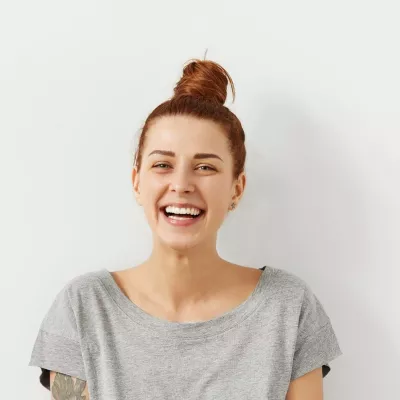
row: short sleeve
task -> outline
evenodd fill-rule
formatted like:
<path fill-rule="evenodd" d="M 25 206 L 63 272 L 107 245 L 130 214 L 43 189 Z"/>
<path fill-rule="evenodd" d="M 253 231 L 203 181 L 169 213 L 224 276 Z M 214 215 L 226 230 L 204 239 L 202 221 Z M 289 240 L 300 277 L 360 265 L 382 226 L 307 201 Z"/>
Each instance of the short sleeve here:
<path fill-rule="evenodd" d="M 291 381 L 317 368 L 322 367 L 323 378 L 330 372 L 331 368 L 329 363 L 342 354 L 339 344 L 330 320 L 321 303 L 306 283 L 300 312 L 297 336 L 292 367 Z"/>
<path fill-rule="evenodd" d="M 50 391 L 50 370 L 58 372 L 85 380 L 86 378 L 80 342 L 78 335 L 75 316 L 72 308 L 67 284 L 57 295 L 46 314 L 42 322 L 33 347 L 30 360 L 28 366 L 36 366 L 41 368 L 41 374 L 39 378 L 40 383 Z"/>

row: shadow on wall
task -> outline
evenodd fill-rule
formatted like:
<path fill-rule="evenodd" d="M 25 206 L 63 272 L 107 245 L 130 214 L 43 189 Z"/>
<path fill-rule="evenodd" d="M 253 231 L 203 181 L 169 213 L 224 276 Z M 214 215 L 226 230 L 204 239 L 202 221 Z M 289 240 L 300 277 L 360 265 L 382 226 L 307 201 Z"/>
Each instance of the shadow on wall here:
<path fill-rule="evenodd" d="M 399 355 L 392 352 L 396 347 L 388 333 L 384 331 L 382 317 L 375 312 L 379 307 L 370 308 L 371 301 L 365 288 L 372 287 L 367 281 L 369 271 L 375 268 L 372 255 L 373 243 L 368 220 L 365 199 L 365 176 L 360 175 L 356 165 L 357 157 L 350 158 L 344 148 L 346 144 L 345 132 L 334 128 L 333 124 L 319 120 L 288 96 L 280 99 L 260 96 L 251 100 L 253 120 L 242 120 L 246 134 L 247 158 L 247 186 L 241 202 L 236 210 L 229 214 L 221 229 L 218 239 L 218 250 L 222 256 L 241 264 L 259 268 L 264 265 L 282 268 L 294 273 L 306 281 L 320 299 L 332 321 L 343 355 L 333 362 L 331 373 L 324 382 L 326 392 L 334 398 L 349 399 L 382 399 L 391 398 L 395 392 L 396 371 Z"/>

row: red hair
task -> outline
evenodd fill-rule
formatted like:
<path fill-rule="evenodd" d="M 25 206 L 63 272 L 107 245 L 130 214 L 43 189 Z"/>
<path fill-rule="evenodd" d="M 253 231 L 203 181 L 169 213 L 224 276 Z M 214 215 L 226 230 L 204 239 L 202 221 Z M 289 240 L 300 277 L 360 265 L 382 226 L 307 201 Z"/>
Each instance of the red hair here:
<path fill-rule="evenodd" d="M 227 97 L 227 88 L 229 83 L 235 99 L 235 88 L 231 77 L 223 67 L 213 61 L 196 59 L 188 61 L 183 70 L 183 75 L 174 88 L 174 96 L 156 107 L 147 118 L 143 126 L 135 156 L 134 165 L 140 170 L 143 149 L 147 131 L 152 123 L 157 119 L 166 116 L 185 115 L 214 121 L 222 127 L 229 142 L 229 148 L 233 158 L 233 178 L 236 179 L 244 169 L 246 156 L 245 141 L 245 135 L 240 120 L 224 104 Z"/>

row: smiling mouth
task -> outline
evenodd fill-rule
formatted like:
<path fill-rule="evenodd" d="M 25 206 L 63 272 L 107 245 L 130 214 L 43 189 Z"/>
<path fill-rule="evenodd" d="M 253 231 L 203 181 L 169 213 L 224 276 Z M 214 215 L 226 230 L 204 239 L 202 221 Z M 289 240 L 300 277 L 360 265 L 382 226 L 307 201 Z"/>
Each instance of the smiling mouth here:
<path fill-rule="evenodd" d="M 167 206 L 163 207 L 159 210 L 167 217 L 173 217 L 185 219 L 195 219 L 200 217 L 205 214 L 205 210 L 200 210 L 200 212 L 198 215 L 184 214 L 180 214 L 170 213 L 166 211 L 166 208 Z"/>

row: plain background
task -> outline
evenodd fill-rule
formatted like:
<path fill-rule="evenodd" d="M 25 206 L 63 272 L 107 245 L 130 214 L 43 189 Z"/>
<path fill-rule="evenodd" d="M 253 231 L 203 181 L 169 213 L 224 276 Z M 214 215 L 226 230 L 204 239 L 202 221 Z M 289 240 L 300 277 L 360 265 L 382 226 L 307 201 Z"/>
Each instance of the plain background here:
<path fill-rule="evenodd" d="M 186 61 L 193 57 L 202 58 L 208 48 L 207 58 L 221 63 L 235 79 L 238 101 L 225 103 L 240 117 L 246 133 L 248 186 L 240 206 L 228 217 L 220 231 L 218 248 L 222 256 L 234 262 L 258 268 L 266 264 L 293 272 L 309 283 L 329 314 L 344 355 L 331 363 L 332 371 L 324 381 L 326 400 L 370 400 L 394 398 L 398 394 L 400 319 L 399 265 L 400 217 L 400 110 L 399 6 L 397 1 L 338 0 L 334 1 L 178 1 L 27 1 L 2 2 L 0 14 L 1 62 L 0 118 L 1 216 L 1 355 L 0 376 L 3 399 L 48 399 L 51 395 L 39 385 L 39 368 L 27 366 L 39 326 L 56 293 L 74 276 L 102 268 L 117 270 L 136 265 L 149 255 L 152 239 L 141 208 L 136 205 L 130 179 L 135 141 L 147 115 L 156 105 L 170 97 Z"/>

